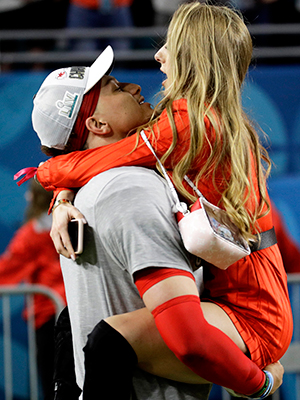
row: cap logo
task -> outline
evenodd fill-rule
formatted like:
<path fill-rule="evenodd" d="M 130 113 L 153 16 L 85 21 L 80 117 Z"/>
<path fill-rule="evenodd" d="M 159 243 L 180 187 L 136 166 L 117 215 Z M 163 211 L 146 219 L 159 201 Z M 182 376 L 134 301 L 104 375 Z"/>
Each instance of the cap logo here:
<path fill-rule="evenodd" d="M 62 71 L 59 71 L 56 77 L 57 80 L 58 78 L 58 80 L 67 78 L 67 75 L 65 70 L 60 70 Z"/>
<path fill-rule="evenodd" d="M 74 79 L 84 79 L 86 67 L 80 67 L 76 66 L 78 67 L 73 67 L 70 69 L 69 78 Z"/>
<path fill-rule="evenodd" d="M 63 100 L 59 100 L 56 102 L 56 106 L 59 110 L 59 115 L 60 115 L 69 119 L 71 119 L 73 114 L 74 109 L 79 96 L 79 94 L 75 93 L 73 94 L 67 91 L 66 91 L 64 95 L 64 96 Z"/>

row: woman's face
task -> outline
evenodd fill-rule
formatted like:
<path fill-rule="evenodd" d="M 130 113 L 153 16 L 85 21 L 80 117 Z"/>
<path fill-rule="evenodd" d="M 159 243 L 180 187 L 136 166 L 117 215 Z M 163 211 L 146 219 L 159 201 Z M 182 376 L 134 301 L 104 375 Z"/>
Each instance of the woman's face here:
<path fill-rule="evenodd" d="M 155 60 L 161 64 L 160 70 L 167 76 L 166 80 L 163 81 L 162 84 L 165 88 L 166 90 L 168 87 L 168 81 L 170 70 L 170 57 L 169 52 L 167 46 L 167 44 L 164 45 L 164 46 L 160 48 L 158 52 L 154 55 Z"/>

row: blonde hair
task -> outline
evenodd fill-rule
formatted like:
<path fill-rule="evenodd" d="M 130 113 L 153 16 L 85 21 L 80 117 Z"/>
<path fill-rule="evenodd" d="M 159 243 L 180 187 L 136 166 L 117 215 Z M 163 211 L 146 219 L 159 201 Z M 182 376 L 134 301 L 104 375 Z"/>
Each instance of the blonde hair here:
<path fill-rule="evenodd" d="M 174 168 L 172 176 L 175 184 L 181 194 L 194 202 L 196 198 L 187 192 L 182 183 L 183 179 L 202 150 L 207 137 L 204 117 L 208 118 L 215 131 L 215 141 L 209 140 L 210 155 L 196 176 L 196 184 L 204 177 L 212 176 L 214 188 L 221 194 L 220 204 L 228 213 L 247 240 L 252 239 L 256 220 L 267 213 L 261 214 L 265 204 L 269 212 L 269 206 L 266 194 L 265 181 L 270 169 L 270 162 L 267 152 L 261 145 L 257 134 L 243 111 L 241 101 L 241 87 L 247 73 L 252 58 L 252 41 L 248 30 L 239 14 L 227 7 L 209 5 L 197 2 L 192 2 L 179 7 L 173 16 L 168 30 L 167 41 L 167 49 L 169 53 L 169 63 L 168 86 L 163 99 L 158 105 L 159 112 L 166 108 L 173 132 L 173 142 L 167 153 L 163 156 L 162 161 L 166 160 L 175 148 L 177 136 L 172 110 L 173 100 L 184 97 L 187 101 L 190 124 L 190 148 Z M 215 175 L 217 170 L 222 171 L 224 182 L 221 189 L 217 186 Z M 255 200 L 255 211 L 253 216 L 247 209 L 246 204 L 250 197 Z M 254 164 L 259 193 L 256 195 L 251 173 Z M 266 161 L 267 171 L 263 168 L 262 160 Z"/>

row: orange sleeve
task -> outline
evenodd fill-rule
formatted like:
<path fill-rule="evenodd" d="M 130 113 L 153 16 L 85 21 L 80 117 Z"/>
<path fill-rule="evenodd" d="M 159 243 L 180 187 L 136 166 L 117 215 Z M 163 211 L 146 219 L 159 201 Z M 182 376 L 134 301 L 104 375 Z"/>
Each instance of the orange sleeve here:
<path fill-rule="evenodd" d="M 37 173 L 37 177 L 39 181 L 46 190 L 54 190 L 61 187 L 68 188 L 78 188 L 83 186 L 93 177 L 100 173 L 112 168 L 124 166 L 137 166 L 154 167 L 157 160 L 140 137 L 137 148 L 134 150 L 136 144 L 137 136 L 135 133 L 134 135 L 112 144 L 94 149 L 73 152 L 66 155 L 58 156 L 47 161 L 38 168 Z M 149 130 L 145 131 L 159 158 L 165 153 L 171 145 L 173 137 L 171 127 L 166 113 L 164 110 L 158 122 L 153 128 L 155 137 L 154 139 Z M 185 100 L 180 100 L 175 102 L 174 118 L 178 133 L 178 140 L 177 147 L 181 151 L 188 148 L 189 142 L 189 122 Z"/>

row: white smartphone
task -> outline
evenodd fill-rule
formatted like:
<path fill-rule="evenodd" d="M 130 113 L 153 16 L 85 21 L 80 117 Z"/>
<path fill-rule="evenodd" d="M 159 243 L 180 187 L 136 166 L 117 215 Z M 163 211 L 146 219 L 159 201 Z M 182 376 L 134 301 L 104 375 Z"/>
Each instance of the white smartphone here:
<path fill-rule="evenodd" d="M 84 229 L 84 225 L 82 220 L 80 219 L 73 219 L 69 222 L 68 226 L 68 230 L 71 241 L 75 254 L 81 254 L 83 251 L 83 245 Z"/>

